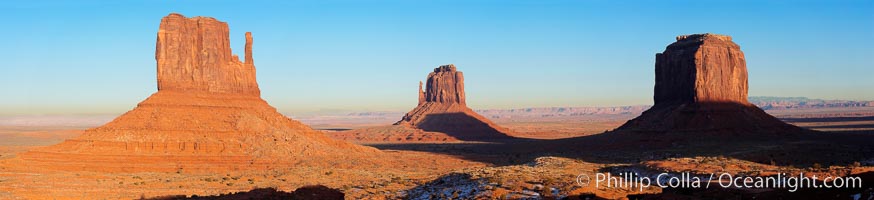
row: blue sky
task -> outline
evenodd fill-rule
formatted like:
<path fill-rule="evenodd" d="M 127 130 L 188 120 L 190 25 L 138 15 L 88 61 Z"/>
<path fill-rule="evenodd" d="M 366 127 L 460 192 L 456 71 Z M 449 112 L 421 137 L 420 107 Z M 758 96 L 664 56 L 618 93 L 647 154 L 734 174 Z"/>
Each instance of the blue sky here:
<path fill-rule="evenodd" d="M 802 96 L 814 98 L 864 100 L 874 100 L 874 1 L 548 1 L 216 1 L 3 1 L 0 15 L 4 20 L 0 33 L 5 43 L 0 50 L 0 59 L 4 60 L 0 74 L 0 115 L 25 114 L 89 114 L 125 112 L 156 91 L 154 50 L 157 29 L 161 18 L 172 12 L 192 16 L 210 16 L 229 23 L 234 53 L 242 55 L 245 31 L 253 31 L 256 66 L 263 98 L 284 113 L 302 113 L 337 111 L 406 111 L 415 106 L 418 83 L 436 66 L 453 63 L 465 73 L 468 104 L 475 108 L 504 108 L 562 106 L 601 106 L 651 104 L 655 53 L 660 52 L 678 35 L 709 32 L 731 35 L 746 54 L 751 96 Z"/>

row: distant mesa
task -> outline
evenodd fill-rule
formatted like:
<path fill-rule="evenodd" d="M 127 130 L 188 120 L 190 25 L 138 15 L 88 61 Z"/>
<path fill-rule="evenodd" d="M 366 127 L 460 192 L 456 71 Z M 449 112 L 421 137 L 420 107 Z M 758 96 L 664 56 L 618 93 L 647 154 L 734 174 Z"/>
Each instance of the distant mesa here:
<path fill-rule="evenodd" d="M 345 131 L 326 133 L 332 137 L 342 140 L 369 143 L 394 143 L 398 142 L 409 143 L 451 142 L 466 141 L 493 141 L 513 138 L 510 130 L 499 126 L 467 107 L 465 94 L 463 73 L 457 70 L 455 66 L 451 64 L 437 67 L 428 75 L 425 83 L 419 81 L 418 102 L 416 107 L 391 126 L 372 127 Z"/>
<path fill-rule="evenodd" d="M 27 166 L 65 170 L 104 171 L 196 171 L 262 169 L 297 165 L 324 166 L 337 166 L 354 161 L 359 165 L 367 161 L 356 160 L 361 157 L 379 155 L 379 150 L 331 139 L 303 124 L 279 113 L 260 97 L 252 54 L 252 33 L 246 33 L 245 62 L 241 62 L 231 51 L 227 24 L 210 17 L 187 18 L 179 14 L 170 14 L 162 19 L 157 36 L 156 54 L 158 91 L 140 103 L 135 108 L 101 127 L 88 130 L 80 137 L 55 145 L 37 149 L 19 155 Z"/>
<path fill-rule="evenodd" d="M 656 78 L 654 92 L 655 105 L 640 116 L 625 123 L 618 130 L 662 132 L 704 131 L 743 132 L 763 132 L 782 133 L 800 131 L 800 128 L 787 124 L 768 114 L 748 101 L 748 74 L 744 56 L 739 46 L 733 42 L 730 36 L 707 33 L 677 36 L 677 41 L 669 45 L 663 53 L 656 54 Z"/>
<path fill-rule="evenodd" d="M 420 81 L 419 88 L 419 101 L 417 107 L 405 114 L 401 120 L 395 123 L 395 125 L 407 126 L 431 132 L 441 132 L 462 140 L 477 140 L 510 138 L 508 129 L 499 126 L 467 107 L 464 86 L 464 79 L 462 71 L 457 71 L 456 66 L 450 64 L 437 67 L 427 77 L 424 90 Z"/>
<path fill-rule="evenodd" d="M 753 96 L 749 97 L 749 101 L 759 107 L 765 110 L 774 110 L 797 109 L 831 108 L 840 108 L 863 107 L 874 107 L 874 101 L 864 101 L 842 100 L 834 100 L 812 99 L 804 97 L 783 97 Z"/>

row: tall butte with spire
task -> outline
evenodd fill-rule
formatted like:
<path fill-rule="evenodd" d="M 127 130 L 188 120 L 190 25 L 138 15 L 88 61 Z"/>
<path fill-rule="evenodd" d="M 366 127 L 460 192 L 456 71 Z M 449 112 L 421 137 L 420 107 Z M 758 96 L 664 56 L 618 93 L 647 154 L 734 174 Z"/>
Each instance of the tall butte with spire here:
<path fill-rule="evenodd" d="M 441 132 L 462 140 L 481 140 L 510 138 L 508 129 L 499 126 L 470 109 L 466 104 L 463 73 L 452 64 L 437 67 L 427 77 L 423 91 L 422 82 L 419 83 L 419 99 L 417 107 L 406 114 L 395 125 L 408 126 L 430 132 Z"/>
<path fill-rule="evenodd" d="M 680 36 L 661 53 L 656 54 L 654 99 L 655 105 L 640 116 L 625 123 L 617 130 L 625 130 L 649 132 L 688 132 L 781 133 L 796 132 L 803 129 L 784 123 L 748 102 L 748 74 L 744 55 L 739 46 L 733 42 L 730 36 L 706 33 Z"/>
<path fill-rule="evenodd" d="M 80 137 L 55 145 L 33 150 L 19 155 L 27 166 L 66 170 L 109 171 L 186 171 L 244 169 L 265 169 L 298 165 L 313 165 L 338 166 L 366 155 L 379 155 L 378 150 L 331 139 L 303 124 L 279 113 L 262 99 L 256 80 L 252 51 L 252 33 L 246 33 L 245 62 L 241 62 L 237 56 L 231 53 L 228 25 L 213 18 L 203 17 L 187 18 L 179 14 L 170 14 L 162 19 L 157 36 L 156 53 L 158 91 L 129 111 L 103 126 L 87 130 Z"/>

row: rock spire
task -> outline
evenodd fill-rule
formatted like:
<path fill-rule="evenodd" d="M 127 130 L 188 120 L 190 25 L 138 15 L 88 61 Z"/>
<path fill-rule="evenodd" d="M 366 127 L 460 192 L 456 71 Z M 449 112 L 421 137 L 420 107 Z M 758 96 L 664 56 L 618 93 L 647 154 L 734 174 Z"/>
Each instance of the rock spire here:
<path fill-rule="evenodd" d="M 340 163 L 352 162 L 357 164 L 374 163 L 363 155 L 370 157 L 381 155 L 377 149 L 335 140 L 279 113 L 260 97 L 252 57 L 252 33 L 246 33 L 246 59 L 244 63 L 230 53 L 227 24 L 208 17 L 187 18 L 179 14 L 171 14 L 162 19 L 158 33 L 156 55 L 158 74 L 158 91 L 140 103 L 133 109 L 102 126 L 85 131 L 81 136 L 56 145 L 36 149 L 20 154 L 26 166 L 74 171 L 144 172 L 201 171 L 219 171 L 253 169 L 259 170 L 298 165 L 335 167 Z"/>

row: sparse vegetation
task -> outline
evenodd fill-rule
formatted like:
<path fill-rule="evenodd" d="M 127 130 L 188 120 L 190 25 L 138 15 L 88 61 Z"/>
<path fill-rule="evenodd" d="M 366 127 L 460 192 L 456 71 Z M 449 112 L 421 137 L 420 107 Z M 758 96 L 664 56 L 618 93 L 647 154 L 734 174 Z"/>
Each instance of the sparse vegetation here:
<path fill-rule="evenodd" d="M 677 171 L 727 171 L 733 173 L 767 176 L 776 172 L 793 172 L 817 170 L 821 173 L 843 172 L 850 168 L 866 167 L 866 161 L 859 160 L 835 159 L 841 161 L 831 161 L 822 156 L 810 156 L 808 152 L 797 153 L 799 147 L 772 147 L 760 155 L 756 151 L 767 148 L 757 146 L 750 151 L 737 147 L 719 147 L 728 149 L 736 148 L 737 154 L 718 154 L 718 150 L 705 149 L 707 153 L 682 153 L 687 149 L 664 152 L 633 152 L 628 155 L 608 153 L 594 156 L 600 162 L 594 162 L 586 155 L 578 157 L 555 154 L 560 158 L 555 160 L 568 160 L 566 164 L 559 162 L 530 162 L 533 155 L 509 153 L 499 156 L 471 159 L 452 155 L 456 150 L 478 156 L 478 149 L 465 147 L 466 144 L 424 146 L 422 151 L 410 157 L 410 152 L 392 152 L 391 156 L 403 157 L 404 163 L 395 165 L 393 169 L 341 168 L 315 167 L 310 168 L 274 169 L 259 171 L 236 170 L 221 176 L 221 172 L 213 174 L 196 171 L 194 167 L 173 169 L 160 173 L 144 173 L 138 172 L 107 175 L 89 172 L 60 174 L 41 174 L 54 180 L 70 180 L 72 186 L 78 184 L 112 189 L 129 188 L 140 191 L 149 191 L 151 196 L 158 187 L 176 193 L 211 195 L 219 191 L 238 190 L 268 186 L 283 186 L 286 192 L 305 183 L 321 181 L 340 188 L 349 198 L 358 199 L 376 198 L 403 199 L 399 196 L 406 190 L 436 183 L 434 178 L 449 172 L 461 172 L 472 175 L 471 180 L 481 181 L 481 188 L 459 187 L 446 193 L 429 195 L 446 198 L 467 198 L 474 193 L 486 195 L 482 199 L 498 198 L 503 199 L 520 199 L 532 194 L 539 194 L 543 199 L 555 198 L 555 192 L 570 199 L 576 198 L 571 194 L 609 197 L 626 191 L 601 190 L 594 192 L 575 186 L 573 178 L 581 172 L 605 171 L 606 166 L 625 166 L 654 170 Z M 859 156 L 853 152 L 868 152 L 871 148 L 858 148 L 854 146 L 828 155 L 839 157 Z M 0 187 L 8 186 L 19 179 L 0 180 Z M 827 149 L 842 148 L 842 145 L 824 145 Z M 18 170 L 14 167 L 0 166 L 0 169 Z M 31 178 L 40 181 L 50 180 L 45 178 Z M 868 169 L 852 169 L 859 172 Z M 667 160 L 658 160 L 663 157 Z"/>

